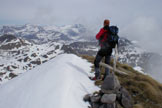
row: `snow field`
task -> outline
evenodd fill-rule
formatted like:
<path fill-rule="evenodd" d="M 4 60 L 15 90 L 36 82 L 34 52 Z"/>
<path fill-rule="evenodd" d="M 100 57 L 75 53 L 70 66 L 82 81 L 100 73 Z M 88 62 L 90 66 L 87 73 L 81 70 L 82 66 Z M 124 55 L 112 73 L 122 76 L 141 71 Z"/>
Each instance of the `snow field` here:
<path fill-rule="evenodd" d="M 0 86 L 0 108 L 85 108 L 89 105 L 83 101 L 83 96 L 88 93 L 91 93 L 99 89 L 95 86 L 91 80 L 89 80 L 88 76 L 90 75 L 91 65 L 93 65 L 89 63 L 85 60 L 72 54 L 62 54 L 51 60 L 23 74 L 22 74 L 15 78 Z"/>

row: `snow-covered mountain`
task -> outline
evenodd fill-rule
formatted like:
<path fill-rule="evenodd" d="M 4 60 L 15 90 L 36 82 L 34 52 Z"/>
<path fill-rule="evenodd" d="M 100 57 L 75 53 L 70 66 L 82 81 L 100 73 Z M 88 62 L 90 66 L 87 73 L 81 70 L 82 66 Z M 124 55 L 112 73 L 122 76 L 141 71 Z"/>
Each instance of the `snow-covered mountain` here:
<path fill-rule="evenodd" d="M 84 26 L 79 24 L 62 26 L 61 27 L 55 26 L 42 26 L 26 24 L 27 25 L 15 26 L 5 26 L 1 27 L 0 32 L 0 82 L 3 82 L 16 76 L 20 73 L 22 73 L 27 70 L 32 69 L 36 66 L 41 64 L 51 59 L 61 53 L 85 54 L 95 56 L 99 48 L 97 41 L 94 41 L 95 37 L 87 34 L 93 34 L 91 33 L 86 34 L 88 30 Z M 158 75 L 161 71 L 159 67 L 162 62 L 162 55 L 150 52 L 143 49 L 138 46 L 138 43 L 134 43 L 134 41 L 131 41 L 121 36 L 119 44 L 119 62 L 128 64 L 132 66 L 136 69 L 149 73 L 153 75 Z M 157 78 L 160 79 L 162 78 Z"/>
<path fill-rule="evenodd" d="M 20 74 L 28 70 L 30 70 L 39 65 L 46 62 L 51 59 L 55 57 L 57 55 L 62 53 L 62 51 L 60 50 L 62 46 L 62 44 L 55 42 L 50 43 L 46 44 L 38 45 L 31 43 L 23 39 L 18 38 L 12 35 L 5 35 L 0 37 L 0 76 L 0 83 L 1 83 L 5 82 Z"/>
<path fill-rule="evenodd" d="M 99 90 L 88 77 L 90 74 L 92 64 L 81 58 L 71 54 L 62 54 L 40 66 L 36 67 L 36 68 L 25 73 L 13 79 L 0 87 L 0 108 L 87 108 L 89 104 L 83 101 L 83 97 L 88 93 L 92 93 L 95 91 Z"/>
<path fill-rule="evenodd" d="M 3 26 L 0 30 L 0 35 L 7 34 L 11 34 L 16 36 L 17 37 L 21 37 L 28 40 L 28 41 L 33 42 L 38 44 L 45 43 L 51 41 L 69 42 L 81 40 L 83 40 L 84 34 L 86 31 L 85 27 L 80 24 L 73 25 L 61 26 L 62 27 L 54 26 L 40 26 L 36 25 L 26 24 L 27 25 L 17 26 Z"/>
<path fill-rule="evenodd" d="M 12 35 L 4 35 L 0 37 L 0 49 L 5 50 L 11 50 L 16 48 L 17 50 L 19 48 L 20 49 L 25 46 L 29 45 L 30 43 L 27 41 L 16 37 Z"/>

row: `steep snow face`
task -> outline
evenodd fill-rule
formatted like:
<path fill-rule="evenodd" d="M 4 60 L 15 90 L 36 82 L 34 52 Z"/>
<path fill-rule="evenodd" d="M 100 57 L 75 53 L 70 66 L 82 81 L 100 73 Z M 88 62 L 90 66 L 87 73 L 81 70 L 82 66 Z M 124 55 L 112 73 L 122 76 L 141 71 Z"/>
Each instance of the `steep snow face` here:
<path fill-rule="evenodd" d="M 0 108 L 88 108 L 88 103 L 83 102 L 83 96 L 88 93 L 91 93 L 97 90 L 99 90 L 100 89 L 95 86 L 94 86 L 93 82 L 89 80 L 88 75 L 90 75 L 91 65 L 93 65 L 89 63 L 85 60 L 81 59 L 81 58 L 71 54 L 62 54 L 51 60 L 45 63 L 40 66 L 38 66 L 32 70 L 25 73 L 0 86 Z"/>

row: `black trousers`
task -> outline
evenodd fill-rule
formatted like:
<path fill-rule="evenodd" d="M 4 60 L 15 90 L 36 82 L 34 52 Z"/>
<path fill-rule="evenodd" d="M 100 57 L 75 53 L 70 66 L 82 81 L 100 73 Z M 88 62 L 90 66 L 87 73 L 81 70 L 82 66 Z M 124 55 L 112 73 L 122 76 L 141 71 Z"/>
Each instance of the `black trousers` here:
<path fill-rule="evenodd" d="M 95 68 L 95 75 L 98 79 L 100 77 L 100 73 L 99 64 L 104 57 L 105 57 L 105 62 L 106 64 L 110 64 L 111 55 L 112 51 L 112 49 L 100 49 L 97 54 L 94 62 Z M 105 76 L 110 74 L 110 71 L 107 67 L 105 70 Z"/>

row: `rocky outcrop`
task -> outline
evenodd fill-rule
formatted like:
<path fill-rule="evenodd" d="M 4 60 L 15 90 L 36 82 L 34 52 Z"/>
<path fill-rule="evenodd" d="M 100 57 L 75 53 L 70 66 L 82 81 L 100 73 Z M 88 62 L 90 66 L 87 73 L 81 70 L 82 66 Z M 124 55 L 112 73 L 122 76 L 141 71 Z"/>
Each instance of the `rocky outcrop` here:
<path fill-rule="evenodd" d="M 19 38 L 17 38 L 17 37 L 13 35 L 6 34 L 2 36 L 0 36 L 0 43 L 4 43 L 2 44 L 0 44 L 0 49 L 5 50 L 10 50 L 16 48 L 20 48 L 18 47 L 29 45 L 29 44 L 25 42 L 26 41 Z"/>
<path fill-rule="evenodd" d="M 66 53 L 79 54 L 77 52 L 70 47 L 66 45 L 63 45 L 61 49 L 62 50 Z"/>
<path fill-rule="evenodd" d="M 17 76 L 15 73 L 10 73 L 9 76 L 11 78 L 13 78 Z"/>
<path fill-rule="evenodd" d="M 41 63 L 41 59 L 39 58 L 34 61 L 29 62 L 32 64 L 40 65 Z"/>
<path fill-rule="evenodd" d="M 96 42 L 76 42 L 72 43 L 68 45 L 63 45 L 62 49 L 60 50 L 64 50 L 65 53 L 69 53 L 78 54 L 88 55 L 93 56 L 91 55 L 96 55 L 97 50 L 98 46 L 98 43 Z"/>
<path fill-rule="evenodd" d="M 49 57 L 46 55 L 42 55 L 42 57 L 47 58 Z"/>
<path fill-rule="evenodd" d="M 132 97 L 131 97 L 126 89 L 120 85 L 118 78 L 112 74 L 108 76 L 107 76 L 101 86 L 101 90 L 100 91 L 93 94 L 89 94 L 85 95 L 84 100 L 84 101 L 88 101 L 89 102 L 91 106 L 90 108 L 132 108 L 133 106 L 133 102 Z"/>
<path fill-rule="evenodd" d="M 37 55 L 38 54 L 35 53 L 31 54 L 31 57 L 37 57 Z"/>
<path fill-rule="evenodd" d="M 5 41 L 6 42 L 10 42 L 10 41 L 18 38 L 12 35 L 8 35 L 6 34 L 2 36 L 0 36 L 0 41 L 1 43 Z"/>
<path fill-rule="evenodd" d="M 29 58 L 28 56 L 24 58 L 24 62 L 27 62 L 31 60 L 31 58 Z"/>

